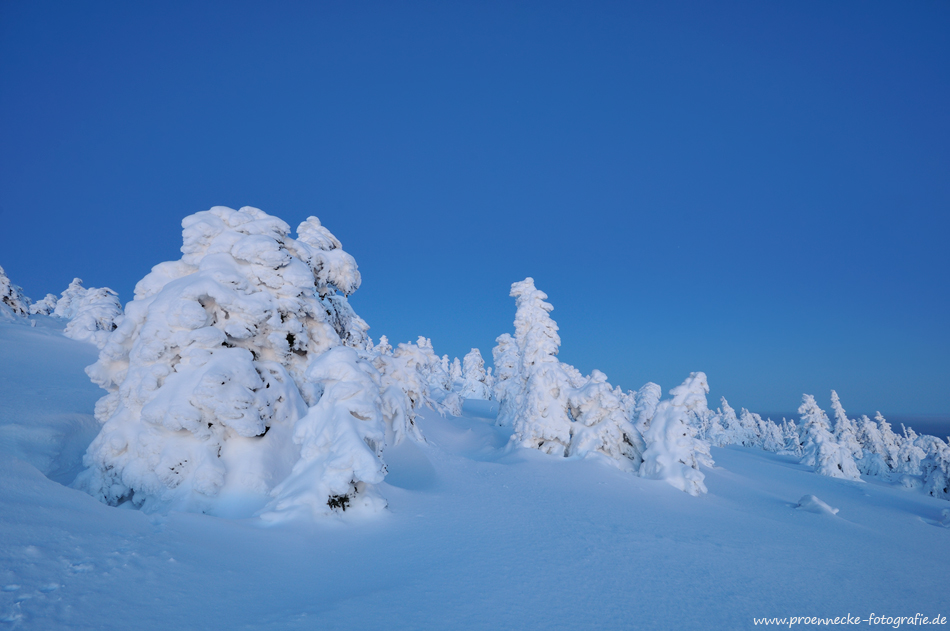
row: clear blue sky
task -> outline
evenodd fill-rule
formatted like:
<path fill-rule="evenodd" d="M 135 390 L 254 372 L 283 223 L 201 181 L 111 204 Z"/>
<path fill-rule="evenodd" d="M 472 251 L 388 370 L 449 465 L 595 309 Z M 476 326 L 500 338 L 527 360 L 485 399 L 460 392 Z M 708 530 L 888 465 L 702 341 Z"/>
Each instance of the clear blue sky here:
<path fill-rule="evenodd" d="M 698 369 L 708 373 L 714 397 L 761 412 L 792 412 L 806 391 L 824 403 L 834 387 L 850 412 L 950 414 L 950 5 L 946 2 L 559 2 L 301 3 L 0 2 L 0 266 L 35 299 L 62 291 L 73 275 L 131 298 L 132 287 L 156 262 L 179 258 L 181 218 L 214 205 L 257 206 L 293 225 L 317 214 L 357 259 L 365 281 L 352 303 L 378 335 L 402 342 L 426 334 L 439 352 L 459 357 L 476 345 L 488 359 L 496 336 L 513 328 L 509 284 L 530 275 L 550 297 L 563 340 L 561 358 L 585 372 L 598 368 L 627 390 L 655 380 L 667 390 Z"/>

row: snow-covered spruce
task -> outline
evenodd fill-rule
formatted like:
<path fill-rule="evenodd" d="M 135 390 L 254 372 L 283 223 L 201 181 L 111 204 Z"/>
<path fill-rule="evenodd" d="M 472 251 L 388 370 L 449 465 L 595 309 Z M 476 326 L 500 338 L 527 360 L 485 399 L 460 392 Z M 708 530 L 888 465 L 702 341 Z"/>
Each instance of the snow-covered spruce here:
<path fill-rule="evenodd" d="M 56 295 L 49 293 L 41 300 L 30 305 L 29 312 L 33 315 L 51 315 L 55 309 L 58 299 Z"/>
<path fill-rule="evenodd" d="M 884 436 L 879 426 L 864 414 L 856 423 L 857 429 L 857 438 L 862 447 L 862 457 L 855 461 L 861 474 L 869 475 L 886 479 L 890 477 L 891 468 L 888 463 L 892 460 L 885 443 Z"/>
<path fill-rule="evenodd" d="M 571 390 L 568 398 L 571 415 L 574 420 L 568 455 L 577 456 L 604 455 L 610 463 L 622 469 L 637 473 L 641 464 L 646 446 L 642 437 L 631 422 L 625 411 L 621 391 L 613 388 L 607 381 L 606 375 L 597 370 L 593 370 L 590 377 L 582 387 Z"/>
<path fill-rule="evenodd" d="M 834 429 L 834 433 L 836 441 L 851 452 L 852 457 L 855 461 L 859 461 L 863 456 L 863 450 L 857 436 L 857 429 L 851 419 L 849 419 L 840 401 L 840 399 L 836 391 L 832 390 L 831 395 L 832 410 L 835 418 Z"/>
<path fill-rule="evenodd" d="M 431 399 L 429 383 L 432 357 L 438 364 L 438 358 L 431 352 L 431 342 L 420 336 L 418 344 L 406 343 L 399 343 L 393 351 L 384 336 L 371 361 L 380 373 L 383 409 L 390 420 L 387 424 L 387 443 L 397 444 L 407 437 L 420 441 L 424 440 L 421 432 L 415 422 L 417 410 L 423 405 L 442 411 L 440 405 Z"/>
<path fill-rule="evenodd" d="M 708 492 L 704 483 L 705 476 L 699 469 L 700 463 L 706 461 L 712 463 L 708 445 L 695 436 L 695 429 L 689 425 L 690 415 L 698 409 L 706 406 L 705 395 L 708 391 L 705 373 L 694 373 L 681 385 L 670 391 L 673 399 L 660 401 L 644 437 L 647 446 L 639 472 L 641 477 L 662 480 L 694 496 Z"/>
<path fill-rule="evenodd" d="M 104 425 L 83 459 L 87 468 L 75 483 L 106 503 L 130 502 L 147 510 L 175 509 L 247 516 L 270 502 L 271 515 L 322 512 L 363 504 L 384 471 L 379 453 L 389 418 L 383 413 L 378 372 L 354 349 L 366 345 L 365 324 L 353 314 L 345 298 L 361 284 L 357 264 L 315 217 L 301 223 L 293 240 L 288 224 L 257 209 L 216 207 L 183 219 L 182 260 L 158 264 L 135 287 L 135 296 L 87 374 L 109 393 L 96 405 L 96 416 Z M 66 312 L 75 303 L 68 289 L 56 310 Z"/>
<path fill-rule="evenodd" d="M 10 281 L 2 267 L 0 267 L 0 304 L 4 305 L 14 314 L 18 316 L 25 317 L 29 315 L 30 311 L 30 299 L 23 292 L 22 288 L 14 284 Z"/>
<path fill-rule="evenodd" d="M 515 336 L 501 335 L 493 354 L 499 371 L 494 392 L 500 404 L 499 423 L 514 425 L 510 444 L 561 456 L 606 457 L 610 463 L 622 469 L 637 472 L 645 446 L 641 434 L 631 421 L 629 397 L 609 384 L 605 375 L 596 369 L 590 377 L 585 377 L 575 368 L 557 360 L 560 342 L 557 326 L 549 314 L 553 307 L 544 300 L 548 297 L 535 287 L 532 278 L 512 284 L 511 294 L 516 300 Z"/>
<path fill-rule="evenodd" d="M 645 435 L 650 426 L 660 400 L 662 396 L 662 388 L 657 383 L 649 382 L 638 390 L 632 398 L 632 408 L 629 403 L 630 399 L 628 397 L 628 413 L 631 420 L 637 430 L 641 435 Z"/>
<path fill-rule="evenodd" d="M 117 328 L 117 320 L 121 317 L 122 309 L 117 293 L 108 288 L 89 288 L 78 301 L 78 305 L 72 318 L 65 327 L 64 335 L 73 339 L 92 343 L 97 345 L 100 349 L 104 347 L 111 332 Z"/>
<path fill-rule="evenodd" d="M 795 420 L 783 420 L 782 431 L 784 444 L 783 449 L 779 451 L 779 455 L 790 455 L 796 457 L 801 458 L 802 454 L 802 444 L 799 430 L 794 421 Z"/>
<path fill-rule="evenodd" d="M 921 475 L 921 463 L 927 454 L 917 443 L 918 436 L 912 428 L 906 427 L 902 423 L 903 434 L 897 454 L 895 465 L 895 472 L 900 478 L 901 483 L 908 487 L 920 486 L 920 480 L 916 477 Z"/>
<path fill-rule="evenodd" d="M 56 306 L 50 315 L 66 319 L 70 319 L 74 317 L 79 307 L 79 304 L 86 291 L 80 278 L 75 278 L 61 294 L 61 296 L 57 301 Z"/>
<path fill-rule="evenodd" d="M 568 397 L 571 386 L 570 377 L 562 368 L 557 358 L 560 344 L 557 325 L 549 315 L 554 307 L 545 301 L 547 295 L 535 287 L 533 279 L 529 278 L 512 284 L 510 295 L 516 299 L 515 333 L 514 340 L 519 351 L 520 377 L 523 382 L 517 408 L 513 414 L 513 428 L 512 443 L 522 447 L 538 449 L 549 454 L 567 455 L 571 441 L 571 419 L 568 412 Z"/>
<path fill-rule="evenodd" d="M 459 394 L 463 399 L 471 399 L 488 400 L 492 399 L 489 381 L 489 375 L 485 368 L 484 361 L 478 348 L 473 348 L 462 360 L 462 373 Z"/>
<path fill-rule="evenodd" d="M 520 398 L 524 387 L 517 344 L 511 334 L 505 333 L 496 338 L 496 345 L 492 352 L 495 371 L 495 381 L 493 389 L 494 398 L 499 404 L 499 410 L 496 423 L 499 425 L 506 426 L 513 424 L 516 412 L 520 406 Z"/>
<path fill-rule="evenodd" d="M 816 472 L 822 475 L 856 481 L 860 481 L 860 474 L 848 448 L 838 444 L 830 430 L 828 418 L 824 411 L 819 408 L 812 395 L 805 394 L 799 410 L 802 424 L 804 439 L 802 464 L 813 467 Z"/>

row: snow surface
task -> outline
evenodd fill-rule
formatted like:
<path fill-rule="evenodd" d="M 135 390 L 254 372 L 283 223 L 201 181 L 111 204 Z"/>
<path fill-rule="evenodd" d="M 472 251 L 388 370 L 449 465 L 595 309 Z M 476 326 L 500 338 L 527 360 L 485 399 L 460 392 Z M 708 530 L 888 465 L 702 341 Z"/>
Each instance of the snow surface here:
<path fill-rule="evenodd" d="M 418 420 L 427 442 L 406 441 L 385 451 L 389 473 L 378 487 L 389 509 L 371 516 L 336 515 L 310 523 L 276 523 L 173 512 L 163 516 L 106 506 L 87 494 L 66 486 L 79 471 L 82 454 L 99 429 L 92 412 L 101 393 L 82 370 L 97 359 L 97 347 L 62 337 L 62 321 L 38 315 L 35 328 L 24 317 L 0 323 L 0 629 L 752 629 L 752 616 L 948 613 L 947 569 L 950 565 L 950 521 L 947 502 L 869 477 L 864 484 L 818 475 L 793 457 L 742 447 L 712 448 L 715 468 L 703 468 L 708 494 L 694 498 L 662 482 L 645 479 L 589 459 L 557 457 L 536 450 L 507 448 L 512 428 L 494 425 L 498 403 L 466 400 L 461 419 L 425 411 Z M 840 510 L 833 518 L 796 508 L 808 494 Z"/>

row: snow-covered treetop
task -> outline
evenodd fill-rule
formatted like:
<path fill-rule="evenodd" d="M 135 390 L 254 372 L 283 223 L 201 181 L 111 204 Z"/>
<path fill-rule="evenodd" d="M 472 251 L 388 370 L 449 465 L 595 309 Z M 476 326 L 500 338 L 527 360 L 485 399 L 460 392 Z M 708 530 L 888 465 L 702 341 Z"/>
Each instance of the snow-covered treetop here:
<path fill-rule="evenodd" d="M 672 397 L 671 404 L 677 406 L 682 406 L 694 413 L 698 415 L 702 415 L 708 411 L 706 396 L 709 392 L 709 387 L 707 382 L 707 378 L 704 372 L 693 372 L 689 376 L 682 384 L 671 389 L 670 394 Z"/>
<path fill-rule="evenodd" d="M 52 313 L 54 316 L 67 319 L 72 319 L 75 315 L 79 307 L 79 304 L 87 290 L 83 287 L 81 278 L 74 278 L 67 288 L 61 294 Z"/>
<path fill-rule="evenodd" d="M 521 352 L 524 365 L 529 366 L 539 362 L 552 362 L 558 353 L 560 344 L 560 339 L 557 333 L 558 327 L 549 315 L 553 308 L 552 304 L 545 302 L 547 295 L 535 287 L 533 278 L 529 277 L 524 280 L 512 284 L 510 295 L 516 299 L 515 339 Z"/>
<path fill-rule="evenodd" d="M 813 424 L 818 424 L 826 431 L 830 431 L 829 421 L 826 414 L 817 404 L 813 395 L 803 394 L 803 399 L 798 411 L 803 425 L 806 428 Z"/>
<path fill-rule="evenodd" d="M 47 294 L 45 298 L 35 303 L 30 306 L 30 313 L 37 315 L 51 315 L 55 309 L 58 299 L 54 294 Z"/>

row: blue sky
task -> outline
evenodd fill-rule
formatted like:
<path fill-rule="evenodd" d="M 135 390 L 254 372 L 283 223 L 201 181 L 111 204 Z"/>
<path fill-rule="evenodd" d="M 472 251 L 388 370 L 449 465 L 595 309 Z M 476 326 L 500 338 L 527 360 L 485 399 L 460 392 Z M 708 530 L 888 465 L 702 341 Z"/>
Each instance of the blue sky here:
<path fill-rule="evenodd" d="M 714 396 L 760 412 L 793 412 L 805 391 L 825 403 L 835 387 L 849 411 L 950 415 L 950 281 L 950 5 L 944 2 L 370 3 L 5 3 L 0 4 L 0 266 L 35 299 L 62 291 L 73 275 L 131 298 L 132 287 L 155 263 L 179 257 L 181 217 L 214 205 L 257 206 L 293 225 L 317 214 L 357 259 L 365 282 L 351 302 L 378 335 L 399 341 L 431 336 L 437 352 L 459 357 L 476 345 L 487 359 L 496 336 L 513 328 L 509 284 L 530 275 L 550 297 L 563 339 L 561 358 L 585 372 L 598 368 L 627 390 L 655 380 L 668 390 L 696 369 L 708 373 Z"/>

